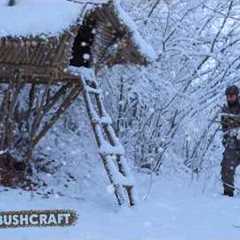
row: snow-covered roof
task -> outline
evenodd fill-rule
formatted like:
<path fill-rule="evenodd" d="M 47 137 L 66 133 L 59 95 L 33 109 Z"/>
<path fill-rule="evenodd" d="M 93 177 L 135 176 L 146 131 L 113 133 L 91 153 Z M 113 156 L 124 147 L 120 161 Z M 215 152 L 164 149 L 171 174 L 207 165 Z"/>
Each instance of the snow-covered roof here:
<path fill-rule="evenodd" d="M 67 0 L 18 0 L 16 5 L 11 7 L 7 5 L 8 0 L 0 0 L 0 37 L 13 36 L 34 36 L 44 34 L 54 36 L 58 35 L 71 26 L 77 22 L 83 9 L 86 11 L 85 6 L 85 1 L 81 1 L 75 0 L 71 1 Z M 94 8 L 98 4 L 108 2 L 103 0 L 89 0 L 89 4 L 87 5 L 87 9 Z"/>
<path fill-rule="evenodd" d="M 123 9 L 121 6 L 120 2 L 122 2 L 120 0 L 117 0 L 113 1 L 115 13 L 118 17 L 122 24 L 128 26 L 128 31 L 131 33 L 131 37 L 133 42 L 137 48 L 141 53 L 144 56 L 150 61 L 154 60 L 157 58 L 157 54 L 156 53 L 153 49 L 152 46 L 147 43 L 142 37 L 139 33 L 137 27 L 135 23 Z"/>
<path fill-rule="evenodd" d="M 44 0 L 16 0 L 16 6 L 7 6 L 8 0 L 0 0 L 0 48 L 8 53 L 0 57 L 0 63 L 9 64 L 13 64 L 20 62 L 26 65 L 30 64 L 41 65 L 47 64 L 47 62 L 59 64 L 63 67 L 69 64 L 69 59 L 72 55 L 72 45 L 77 34 L 81 34 L 80 25 L 85 16 L 91 10 L 95 10 L 86 16 L 93 17 L 97 23 L 95 31 L 96 36 L 92 48 L 97 59 L 100 59 L 103 64 L 119 64 L 130 63 L 144 65 L 156 59 L 156 53 L 148 43 L 141 37 L 135 24 L 121 6 L 119 0 Z M 115 33 L 119 33 L 119 38 L 118 51 L 112 52 L 107 56 L 106 61 L 104 59 L 106 51 L 105 47 L 111 50 L 108 44 L 112 42 Z M 28 49 L 32 44 L 31 52 L 37 52 L 29 56 L 29 50 Z M 17 50 L 21 47 L 22 51 Z"/>

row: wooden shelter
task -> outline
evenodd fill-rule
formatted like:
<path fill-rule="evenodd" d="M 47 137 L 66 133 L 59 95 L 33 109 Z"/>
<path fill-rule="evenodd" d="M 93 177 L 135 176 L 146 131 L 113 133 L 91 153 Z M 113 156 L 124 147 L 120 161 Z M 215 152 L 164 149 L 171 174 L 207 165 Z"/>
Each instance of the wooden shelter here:
<path fill-rule="evenodd" d="M 79 95 L 83 93 L 89 115 L 97 141 L 98 147 L 102 150 L 107 141 L 110 151 L 99 151 L 111 182 L 115 187 L 115 193 L 119 204 L 125 203 L 123 189 L 127 190 L 130 205 L 135 204 L 132 196 L 133 184 L 125 181 L 129 174 L 126 162 L 123 158 L 124 153 L 112 127 L 108 116 L 101 101 L 101 97 L 94 74 L 91 75 L 91 79 L 82 71 L 76 69 L 92 69 L 92 73 L 95 73 L 103 66 L 111 66 L 115 64 L 137 64 L 144 65 L 154 58 L 154 52 L 140 36 L 131 20 L 121 7 L 119 1 L 102 2 L 96 1 L 84 3 L 73 0 L 58 0 L 58 4 L 69 2 L 67 7 L 71 6 L 74 13 L 78 7 L 79 13 L 65 27 L 56 33 L 38 32 L 38 25 L 28 35 L 21 28 L 19 34 L 7 30 L 0 34 L 0 106 L 1 110 L 0 123 L 0 183 L 7 186 L 19 185 L 20 182 L 25 184 L 32 171 L 33 166 L 32 155 L 34 148 L 48 131 Z M 0 17 L 2 8 L 8 11 L 21 11 L 18 5 L 10 7 L 0 5 Z M 121 185 L 116 177 L 116 170 L 122 177 Z M 116 160 L 108 159 L 114 155 Z M 111 164 L 115 161 L 115 166 Z"/>
<path fill-rule="evenodd" d="M 141 51 L 142 40 L 138 41 L 139 36 L 136 36 L 137 32 L 129 27 L 118 15 L 119 13 L 115 3 L 111 1 L 107 3 L 96 5 L 88 11 L 87 6 L 92 4 L 89 2 L 84 5 L 78 19 L 60 34 L 56 36 L 47 36 L 43 34 L 32 36 L 21 36 L 19 37 L 6 35 L 0 38 L 0 82 L 8 82 L 13 73 L 21 74 L 24 79 L 24 82 L 45 83 L 49 82 L 49 79 L 54 82 L 61 82 L 72 81 L 72 76 L 66 71 L 69 65 L 100 67 L 102 65 L 126 64 L 131 63 L 144 65 L 150 60 L 152 53 L 152 49 L 146 54 Z M 89 59 L 84 59 L 84 51 L 90 54 Z M 87 46 L 80 46 L 83 42 Z"/>

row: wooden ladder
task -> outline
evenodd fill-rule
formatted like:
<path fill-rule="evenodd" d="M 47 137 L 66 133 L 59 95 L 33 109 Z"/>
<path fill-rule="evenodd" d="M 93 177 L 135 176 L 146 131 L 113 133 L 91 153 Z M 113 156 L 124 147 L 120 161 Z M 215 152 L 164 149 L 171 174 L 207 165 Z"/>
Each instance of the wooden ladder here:
<path fill-rule="evenodd" d="M 105 108 L 103 102 L 103 96 L 101 90 L 98 86 L 94 72 L 91 69 L 91 72 L 85 73 L 80 74 L 83 86 L 83 93 L 88 115 L 90 119 L 91 123 L 99 150 L 99 153 L 103 162 L 105 169 L 111 184 L 113 186 L 113 190 L 119 205 L 125 205 L 132 206 L 136 205 L 137 201 L 133 180 L 125 156 L 124 148 L 123 147 L 115 133 L 115 132 L 112 126 L 112 121 Z M 85 71 L 90 71 L 90 70 L 85 69 Z"/>

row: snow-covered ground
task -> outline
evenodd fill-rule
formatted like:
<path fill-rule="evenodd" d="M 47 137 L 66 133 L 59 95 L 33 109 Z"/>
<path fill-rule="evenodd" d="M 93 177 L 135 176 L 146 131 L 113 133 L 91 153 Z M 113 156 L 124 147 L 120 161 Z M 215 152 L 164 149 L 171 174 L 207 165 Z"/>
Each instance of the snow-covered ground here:
<path fill-rule="evenodd" d="M 82 200 L 76 200 L 63 197 L 58 197 L 50 199 L 42 199 L 37 196 L 32 196 L 28 193 L 19 194 L 19 191 L 1 192 L 0 196 L 0 210 L 23 209 L 45 209 L 68 208 L 77 210 L 79 218 L 76 226 L 63 228 L 46 228 L 8 229 L 0 230 L 0 239 L 9 240 L 32 240 L 30 239 L 40 240 L 44 239 L 48 240 L 97 240 L 101 239 L 108 240 L 157 240 L 161 239 L 168 240 L 238 240 L 240 235 L 240 228 L 236 228 L 234 225 L 240 225 L 240 210 L 239 197 L 229 198 L 222 196 L 219 189 L 203 193 L 198 183 L 192 183 L 188 180 L 182 181 L 178 181 L 159 177 L 153 179 L 151 191 L 145 200 L 135 209 L 118 209 L 113 203 L 111 194 L 105 189 L 95 189 L 96 196 L 91 196 L 88 201 Z M 139 186 L 141 199 L 149 192 L 149 186 L 150 180 L 149 176 L 140 175 L 138 180 L 142 183 Z M 93 189 L 89 188 L 86 192 L 86 198 Z"/>
<path fill-rule="evenodd" d="M 168 107 L 168 112 L 173 113 L 183 104 L 182 110 L 185 106 L 185 101 L 178 99 L 186 99 L 186 105 L 193 102 L 193 110 L 197 110 L 199 115 L 192 114 L 186 120 L 171 147 L 170 152 L 178 154 L 167 155 L 164 161 L 164 165 L 172 165 L 170 177 L 163 173 L 153 179 L 151 184 L 150 176 L 143 174 L 137 174 L 136 180 L 142 201 L 136 209 L 119 209 L 113 202 L 114 198 L 110 190 L 102 164 L 98 159 L 92 131 L 86 118 L 86 110 L 79 107 L 83 105 L 80 100 L 76 103 L 67 116 L 48 135 L 41 147 L 48 160 L 54 160 L 61 164 L 62 170 L 55 175 L 47 174 L 42 177 L 56 193 L 52 194 L 50 198 L 45 198 L 18 190 L 4 191 L 0 188 L 0 211 L 9 210 L 70 208 L 78 211 L 79 219 L 77 225 L 73 227 L 61 228 L 50 228 L 0 229 L 0 239 L 9 240 L 66 240 L 178 240 L 238 240 L 240 236 L 240 220 L 240 197 L 228 198 L 221 195 L 222 190 L 219 182 L 214 182 L 219 177 L 211 175 L 215 171 L 219 173 L 220 153 L 220 138 L 216 142 L 216 147 L 214 151 L 208 151 L 208 145 L 200 145 L 200 154 L 196 151 L 195 145 L 199 145 L 199 137 L 208 125 L 209 112 L 222 102 L 221 94 L 226 83 L 234 80 L 232 74 L 237 70 L 229 68 L 229 76 L 225 83 L 213 74 L 209 78 L 212 82 L 204 85 L 206 78 L 196 79 L 195 83 L 200 82 L 199 91 L 192 94 L 179 92 L 185 85 L 178 86 L 181 81 L 184 83 L 186 76 L 186 68 L 190 76 L 192 72 L 188 68 L 195 71 L 196 63 L 204 61 L 206 49 L 205 38 L 211 37 L 213 41 L 216 38 L 207 32 L 195 40 L 195 35 L 201 22 L 197 23 L 196 31 L 184 31 L 190 26 L 194 26 L 195 20 L 188 19 L 186 27 L 181 27 L 179 20 L 169 25 L 168 19 L 156 18 L 164 15 L 160 14 L 161 5 L 155 10 L 152 19 L 148 19 L 149 25 L 142 16 L 144 12 L 147 16 L 151 7 L 141 1 L 124 1 L 126 6 L 131 3 L 128 8 L 140 27 L 141 33 L 152 43 L 157 52 L 161 52 L 162 44 L 166 49 L 160 61 L 144 72 L 140 71 L 139 75 L 135 72 L 134 78 L 140 78 L 139 84 L 135 84 L 135 89 L 141 89 L 140 95 L 147 101 L 147 96 L 153 97 L 155 92 L 159 91 L 161 98 L 157 105 L 165 106 L 165 102 L 172 98 L 167 95 L 177 92 L 180 97 L 176 99 L 176 106 Z M 44 28 L 36 27 L 36 34 L 41 32 L 58 33 L 63 27 L 62 21 L 68 26 L 78 16 L 78 12 L 75 8 L 73 19 L 68 17 L 68 10 L 63 16 L 58 11 L 53 15 L 46 14 L 46 21 L 50 22 L 53 17 L 61 20 L 52 26 L 45 25 L 36 18 L 30 25 L 25 24 L 26 28 L 22 28 L 22 24 L 37 16 L 40 10 L 36 7 L 27 13 L 29 17 L 22 19 L 20 4 L 15 16 L 21 18 L 19 23 L 14 20 L 8 30 L 5 25 L 9 18 L 9 14 L 4 10 L 1 15 L 4 20 L 0 28 L 0 35 L 5 36 L 19 30 L 16 35 L 24 35 L 29 33 L 29 27 L 40 25 Z M 183 157 L 182 151 L 185 139 L 185 131 L 188 136 L 186 143 L 192 143 L 193 159 L 207 158 L 204 174 L 210 174 L 204 181 L 192 181 L 183 174 L 183 170 L 179 170 Z M 165 6 L 166 12 L 179 19 L 185 15 L 184 9 L 178 7 L 170 9 Z M 227 77 L 225 70 L 232 61 L 232 53 L 236 54 L 236 60 L 240 59 L 236 46 L 228 53 L 227 64 L 223 63 L 223 74 Z M 199 51 L 205 53 L 202 59 L 188 57 L 191 61 L 183 67 L 182 60 L 186 56 L 199 55 Z M 212 85 L 220 98 L 215 98 L 215 91 L 210 103 L 205 97 L 212 93 Z M 148 87 L 146 83 L 147 77 L 156 84 L 159 88 Z M 77 181 L 68 182 L 67 173 L 71 173 Z M 193 40 L 197 42 L 202 41 L 202 51 L 191 47 L 201 46 L 201 44 L 192 44 Z M 184 40 L 185 45 L 176 49 L 176 43 L 180 43 Z M 161 44 L 168 35 L 171 41 Z M 176 34 L 172 36 L 172 31 L 177 25 Z M 55 4 L 58 0 L 51 0 L 55 10 Z M 182 174 L 173 177 L 174 171 Z M 221 52 L 216 48 L 216 57 Z M 132 6 L 140 6 L 141 10 Z M 219 60 L 226 59 L 223 55 Z M 213 14 L 209 13 L 209 20 Z M 66 3 L 70 8 L 71 3 Z M 236 38 L 240 35 L 236 32 Z M 197 131 L 203 128 L 202 132 Z M 167 114 L 166 119 L 170 118 Z M 222 36 L 220 40 L 226 37 Z M 174 54 L 170 54 L 174 50 Z"/>

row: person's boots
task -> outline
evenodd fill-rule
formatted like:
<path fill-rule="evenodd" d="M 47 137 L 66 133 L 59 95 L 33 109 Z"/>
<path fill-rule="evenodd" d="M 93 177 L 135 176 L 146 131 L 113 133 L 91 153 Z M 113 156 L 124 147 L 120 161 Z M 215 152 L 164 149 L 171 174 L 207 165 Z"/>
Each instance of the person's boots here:
<path fill-rule="evenodd" d="M 224 189 L 224 195 L 226 196 L 233 197 L 234 195 L 233 191 L 232 190 L 228 190 Z"/>

